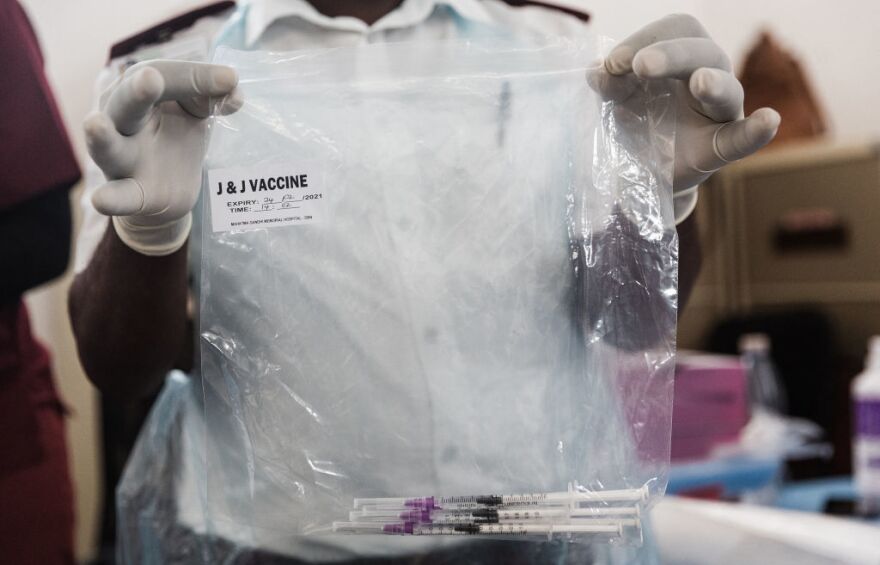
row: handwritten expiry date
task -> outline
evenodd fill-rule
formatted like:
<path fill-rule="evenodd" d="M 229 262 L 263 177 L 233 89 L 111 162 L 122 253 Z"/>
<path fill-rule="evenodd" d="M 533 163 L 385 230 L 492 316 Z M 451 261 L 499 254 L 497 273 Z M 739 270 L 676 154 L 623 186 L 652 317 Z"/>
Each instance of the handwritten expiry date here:
<path fill-rule="evenodd" d="M 263 178 L 243 179 L 238 183 L 229 180 L 224 184 L 222 181 L 218 182 L 218 191 L 215 195 L 220 196 L 225 192 L 227 194 L 244 194 L 249 191 L 253 193 L 263 191 L 270 191 L 301 188 L 309 188 L 309 180 L 307 174 L 300 174 Z"/>
<path fill-rule="evenodd" d="M 280 202 L 272 197 L 264 197 L 262 204 L 258 211 L 273 211 L 278 209 L 276 205 L 280 204 L 281 209 L 285 209 L 300 208 L 300 204 L 304 201 L 313 200 L 318 200 L 323 198 L 322 192 L 304 195 L 299 200 L 290 195 L 285 195 Z M 239 203 L 248 203 L 257 204 L 256 200 L 250 201 L 242 201 Z M 239 210 L 235 208 L 231 208 L 232 213 Z M 250 211 L 249 207 L 241 211 Z M 311 216 L 307 216 L 306 219 L 311 219 Z M 301 219 L 297 217 L 296 219 Z"/>

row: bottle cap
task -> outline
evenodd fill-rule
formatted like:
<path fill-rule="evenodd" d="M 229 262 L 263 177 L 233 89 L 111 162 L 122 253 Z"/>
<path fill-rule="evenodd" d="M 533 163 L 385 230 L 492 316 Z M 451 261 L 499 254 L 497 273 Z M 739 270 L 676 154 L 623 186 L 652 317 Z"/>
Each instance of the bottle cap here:
<path fill-rule="evenodd" d="M 876 335 L 870 338 L 868 348 L 868 353 L 865 365 L 867 369 L 880 370 L 880 336 Z"/>
<path fill-rule="evenodd" d="M 738 343 L 739 349 L 741 353 L 748 352 L 770 352 L 770 339 L 766 334 L 760 333 L 749 333 L 741 336 Z M 880 344 L 880 340 L 878 340 L 878 344 Z"/>

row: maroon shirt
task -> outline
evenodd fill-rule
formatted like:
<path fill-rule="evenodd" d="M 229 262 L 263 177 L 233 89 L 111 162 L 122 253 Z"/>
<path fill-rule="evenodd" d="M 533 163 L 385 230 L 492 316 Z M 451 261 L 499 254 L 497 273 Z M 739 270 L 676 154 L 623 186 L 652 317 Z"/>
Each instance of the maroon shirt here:
<path fill-rule="evenodd" d="M 43 71 L 43 58 L 34 32 L 25 13 L 16 0 L 0 0 L 0 74 L 3 78 L 0 90 L 0 209 L 7 210 L 20 203 L 50 190 L 75 185 L 81 175 L 62 120 Z M 0 386 L 12 376 L 49 370 L 49 361 L 45 350 L 34 341 L 27 323 L 27 314 L 22 303 L 0 305 L 0 382 Z M 50 384 L 35 390 L 40 399 L 55 399 Z M 0 410 L 0 423 L 5 414 Z"/>
<path fill-rule="evenodd" d="M 62 186 L 71 186 L 79 180 L 80 172 L 62 121 L 43 71 L 43 60 L 35 34 L 18 2 L 13 0 L 0 0 L 0 70 L 3 74 L 0 89 L 0 193 L 0 209 L 5 209 L 48 190 Z"/>
<path fill-rule="evenodd" d="M 64 438 L 63 410 L 52 383 L 50 361 L 47 351 L 33 338 L 24 304 L 21 300 L 0 306 L 0 561 L 21 564 L 73 564 L 73 503 Z M 36 37 L 21 6 L 14 0 L 0 0 L 0 182 L 0 209 L 6 210 L 50 190 L 71 186 L 79 180 L 80 172 L 62 121 L 43 71 L 43 61 Z"/>

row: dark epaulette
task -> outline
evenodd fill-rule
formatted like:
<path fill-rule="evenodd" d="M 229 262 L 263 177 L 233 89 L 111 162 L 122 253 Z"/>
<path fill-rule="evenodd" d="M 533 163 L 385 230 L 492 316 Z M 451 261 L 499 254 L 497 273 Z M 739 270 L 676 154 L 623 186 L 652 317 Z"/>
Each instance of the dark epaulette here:
<path fill-rule="evenodd" d="M 110 48 L 109 61 L 127 55 L 146 45 L 161 43 L 168 40 L 174 33 L 188 28 L 201 18 L 221 13 L 235 6 L 235 1 L 227 0 L 213 3 L 185 13 L 165 21 L 115 44 Z"/>
<path fill-rule="evenodd" d="M 556 5 L 552 3 L 536 0 L 501 0 L 511 6 L 517 7 L 534 6 L 556 11 L 570 15 L 584 22 L 590 22 L 590 14 L 569 7 Z"/>

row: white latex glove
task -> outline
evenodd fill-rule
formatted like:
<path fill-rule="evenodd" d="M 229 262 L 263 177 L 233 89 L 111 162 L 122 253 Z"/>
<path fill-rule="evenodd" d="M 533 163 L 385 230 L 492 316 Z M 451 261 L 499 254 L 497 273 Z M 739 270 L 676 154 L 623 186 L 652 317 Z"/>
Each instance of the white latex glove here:
<path fill-rule="evenodd" d="M 674 79 L 677 109 L 674 179 L 673 185 L 676 223 L 690 215 L 696 204 L 697 186 L 724 165 L 750 155 L 771 141 L 780 125 L 780 114 L 769 108 L 761 108 L 743 120 L 743 87 L 733 74 L 730 59 L 693 16 L 676 14 L 668 16 L 646 26 L 615 47 L 606 58 L 603 67 L 587 74 L 590 85 L 605 98 L 623 102 L 636 92 L 639 81 L 655 79 Z"/>
<path fill-rule="evenodd" d="M 206 148 L 206 120 L 217 102 L 222 100 L 221 114 L 234 112 L 242 104 L 236 88 L 238 75 L 231 68 L 203 63 L 158 60 L 141 63 L 130 67 L 101 97 L 100 110 L 86 117 L 84 127 L 89 153 L 108 180 L 95 193 L 91 201 L 99 212 L 113 217 L 113 225 L 121 240 L 134 250 L 146 255 L 167 255 L 179 249 L 186 242 L 191 226 L 191 211 L 197 199 L 201 185 L 202 162 Z"/>

